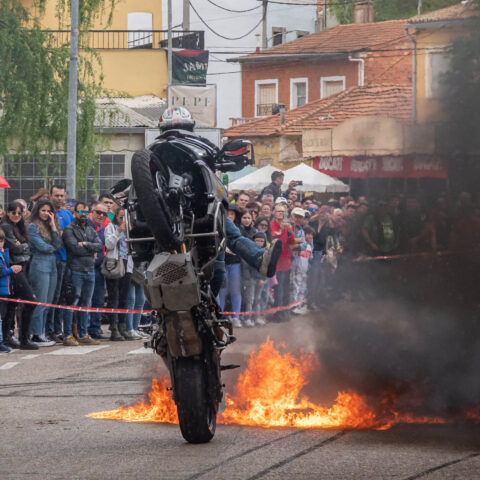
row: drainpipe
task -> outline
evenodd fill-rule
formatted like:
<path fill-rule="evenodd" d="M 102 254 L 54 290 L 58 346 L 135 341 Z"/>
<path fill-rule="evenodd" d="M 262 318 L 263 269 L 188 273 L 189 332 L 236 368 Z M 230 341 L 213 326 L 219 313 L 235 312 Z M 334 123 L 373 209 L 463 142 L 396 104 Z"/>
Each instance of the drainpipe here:
<path fill-rule="evenodd" d="M 412 99 L 412 119 L 413 123 L 416 123 L 417 108 L 416 101 L 416 76 L 417 66 L 416 45 L 416 41 L 414 37 L 409 33 L 408 27 L 404 27 L 406 34 L 409 38 L 412 44 L 412 92 L 413 90 Z"/>
<path fill-rule="evenodd" d="M 364 76 L 365 60 L 362 58 L 355 58 L 350 55 L 349 54 L 348 60 L 352 62 L 358 62 L 358 86 L 364 86 Z"/>

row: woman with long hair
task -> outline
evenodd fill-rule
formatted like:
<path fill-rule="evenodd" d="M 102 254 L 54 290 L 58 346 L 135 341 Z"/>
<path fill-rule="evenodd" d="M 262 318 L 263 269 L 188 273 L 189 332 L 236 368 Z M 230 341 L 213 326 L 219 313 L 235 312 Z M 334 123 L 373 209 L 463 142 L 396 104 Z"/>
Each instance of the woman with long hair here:
<path fill-rule="evenodd" d="M 108 308 L 126 309 L 128 305 L 128 301 L 133 265 L 132 257 L 128 253 L 125 235 L 125 230 L 126 226 L 124 217 L 125 213 L 124 209 L 119 208 L 115 213 L 112 222 L 107 225 L 105 229 L 105 236 L 106 258 L 114 259 L 118 259 L 124 263 L 125 269 L 125 273 L 123 277 L 116 279 L 106 279 L 107 290 L 108 294 Z M 114 341 L 131 340 L 137 340 L 143 338 L 133 330 L 132 317 L 128 317 L 124 314 L 111 314 L 111 335 L 110 340 Z"/>
<path fill-rule="evenodd" d="M 257 217 L 254 223 L 255 228 L 259 231 L 265 234 L 267 245 L 271 242 L 271 241 L 270 218 L 262 216 L 258 216 L 260 217 Z"/>
<path fill-rule="evenodd" d="M 10 257 L 10 266 L 21 266 L 21 270 L 13 276 L 13 297 L 31 301 L 37 301 L 27 277 L 26 272 L 31 256 L 28 233 L 24 218 L 24 206 L 19 201 L 15 201 L 8 204 L 3 222 L 1 227 L 5 233 L 5 248 L 8 248 Z M 29 339 L 29 331 L 32 315 L 35 309 L 35 305 L 29 304 L 22 305 L 20 318 L 19 331 L 19 341 L 14 337 L 14 319 L 17 306 L 14 302 L 9 302 L 4 323 L 4 343 L 14 348 L 29 349 L 29 350 L 38 349 L 38 345 Z"/>
<path fill-rule="evenodd" d="M 29 273 L 30 284 L 39 302 L 52 303 L 56 288 L 57 278 L 56 258 L 54 252 L 62 246 L 60 225 L 56 216 L 55 209 L 50 201 L 46 199 L 40 199 L 36 203 L 32 211 L 28 228 L 32 257 Z M 56 342 L 45 338 L 45 326 L 48 307 L 38 305 L 31 318 L 30 328 L 31 340 L 41 346 L 54 346 Z"/>

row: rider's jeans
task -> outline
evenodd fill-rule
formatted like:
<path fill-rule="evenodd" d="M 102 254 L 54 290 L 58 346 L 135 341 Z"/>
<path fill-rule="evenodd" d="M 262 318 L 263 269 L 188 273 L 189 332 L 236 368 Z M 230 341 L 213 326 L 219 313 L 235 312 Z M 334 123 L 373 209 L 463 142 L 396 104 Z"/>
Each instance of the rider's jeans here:
<path fill-rule="evenodd" d="M 226 223 L 227 246 L 230 250 L 244 260 L 244 261 L 257 270 L 260 268 L 264 251 L 264 249 L 248 238 L 242 235 L 239 229 L 228 217 Z"/>

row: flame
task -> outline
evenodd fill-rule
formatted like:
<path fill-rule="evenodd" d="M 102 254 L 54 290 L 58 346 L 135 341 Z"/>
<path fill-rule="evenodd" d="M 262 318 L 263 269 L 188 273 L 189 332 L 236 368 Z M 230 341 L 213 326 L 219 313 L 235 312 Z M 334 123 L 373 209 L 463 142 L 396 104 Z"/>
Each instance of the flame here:
<path fill-rule="evenodd" d="M 399 413 L 396 407 L 396 395 L 390 391 L 384 392 L 376 403 L 354 392 L 339 392 L 333 405 L 328 407 L 315 404 L 301 393 L 302 388 L 308 384 L 307 377 L 318 365 L 314 354 L 303 354 L 298 358 L 288 352 L 282 353 L 268 338 L 267 342 L 249 356 L 247 368 L 239 377 L 232 396 L 226 396 L 226 410 L 218 419 L 219 423 L 267 427 L 328 428 L 355 428 L 385 430 L 397 423 L 447 423 L 447 419 L 441 418 Z M 176 407 L 167 388 L 170 382 L 167 378 L 153 379 L 153 389 L 149 394 L 148 402 L 142 401 L 130 407 L 120 407 L 114 410 L 89 414 L 92 418 L 122 420 L 136 422 L 149 422 L 178 423 Z M 478 410 L 472 410 L 468 418 L 479 421 Z"/>

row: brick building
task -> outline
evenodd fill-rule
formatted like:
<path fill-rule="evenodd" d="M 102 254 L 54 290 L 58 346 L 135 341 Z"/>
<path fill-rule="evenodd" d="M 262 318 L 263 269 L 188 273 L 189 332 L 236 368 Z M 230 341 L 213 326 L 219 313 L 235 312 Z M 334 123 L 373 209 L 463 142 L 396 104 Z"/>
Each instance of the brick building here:
<path fill-rule="evenodd" d="M 405 20 L 396 20 L 384 22 L 342 25 L 265 50 L 231 60 L 240 62 L 242 74 L 242 119 L 232 119 L 234 124 L 250 119 L 270 115 L 275 104 L 284 104 L 288 110 L 355 86 L 390 84 L 411 85 L 412 79 L 412 71 L 411 44 L 404 30 Z"/>

